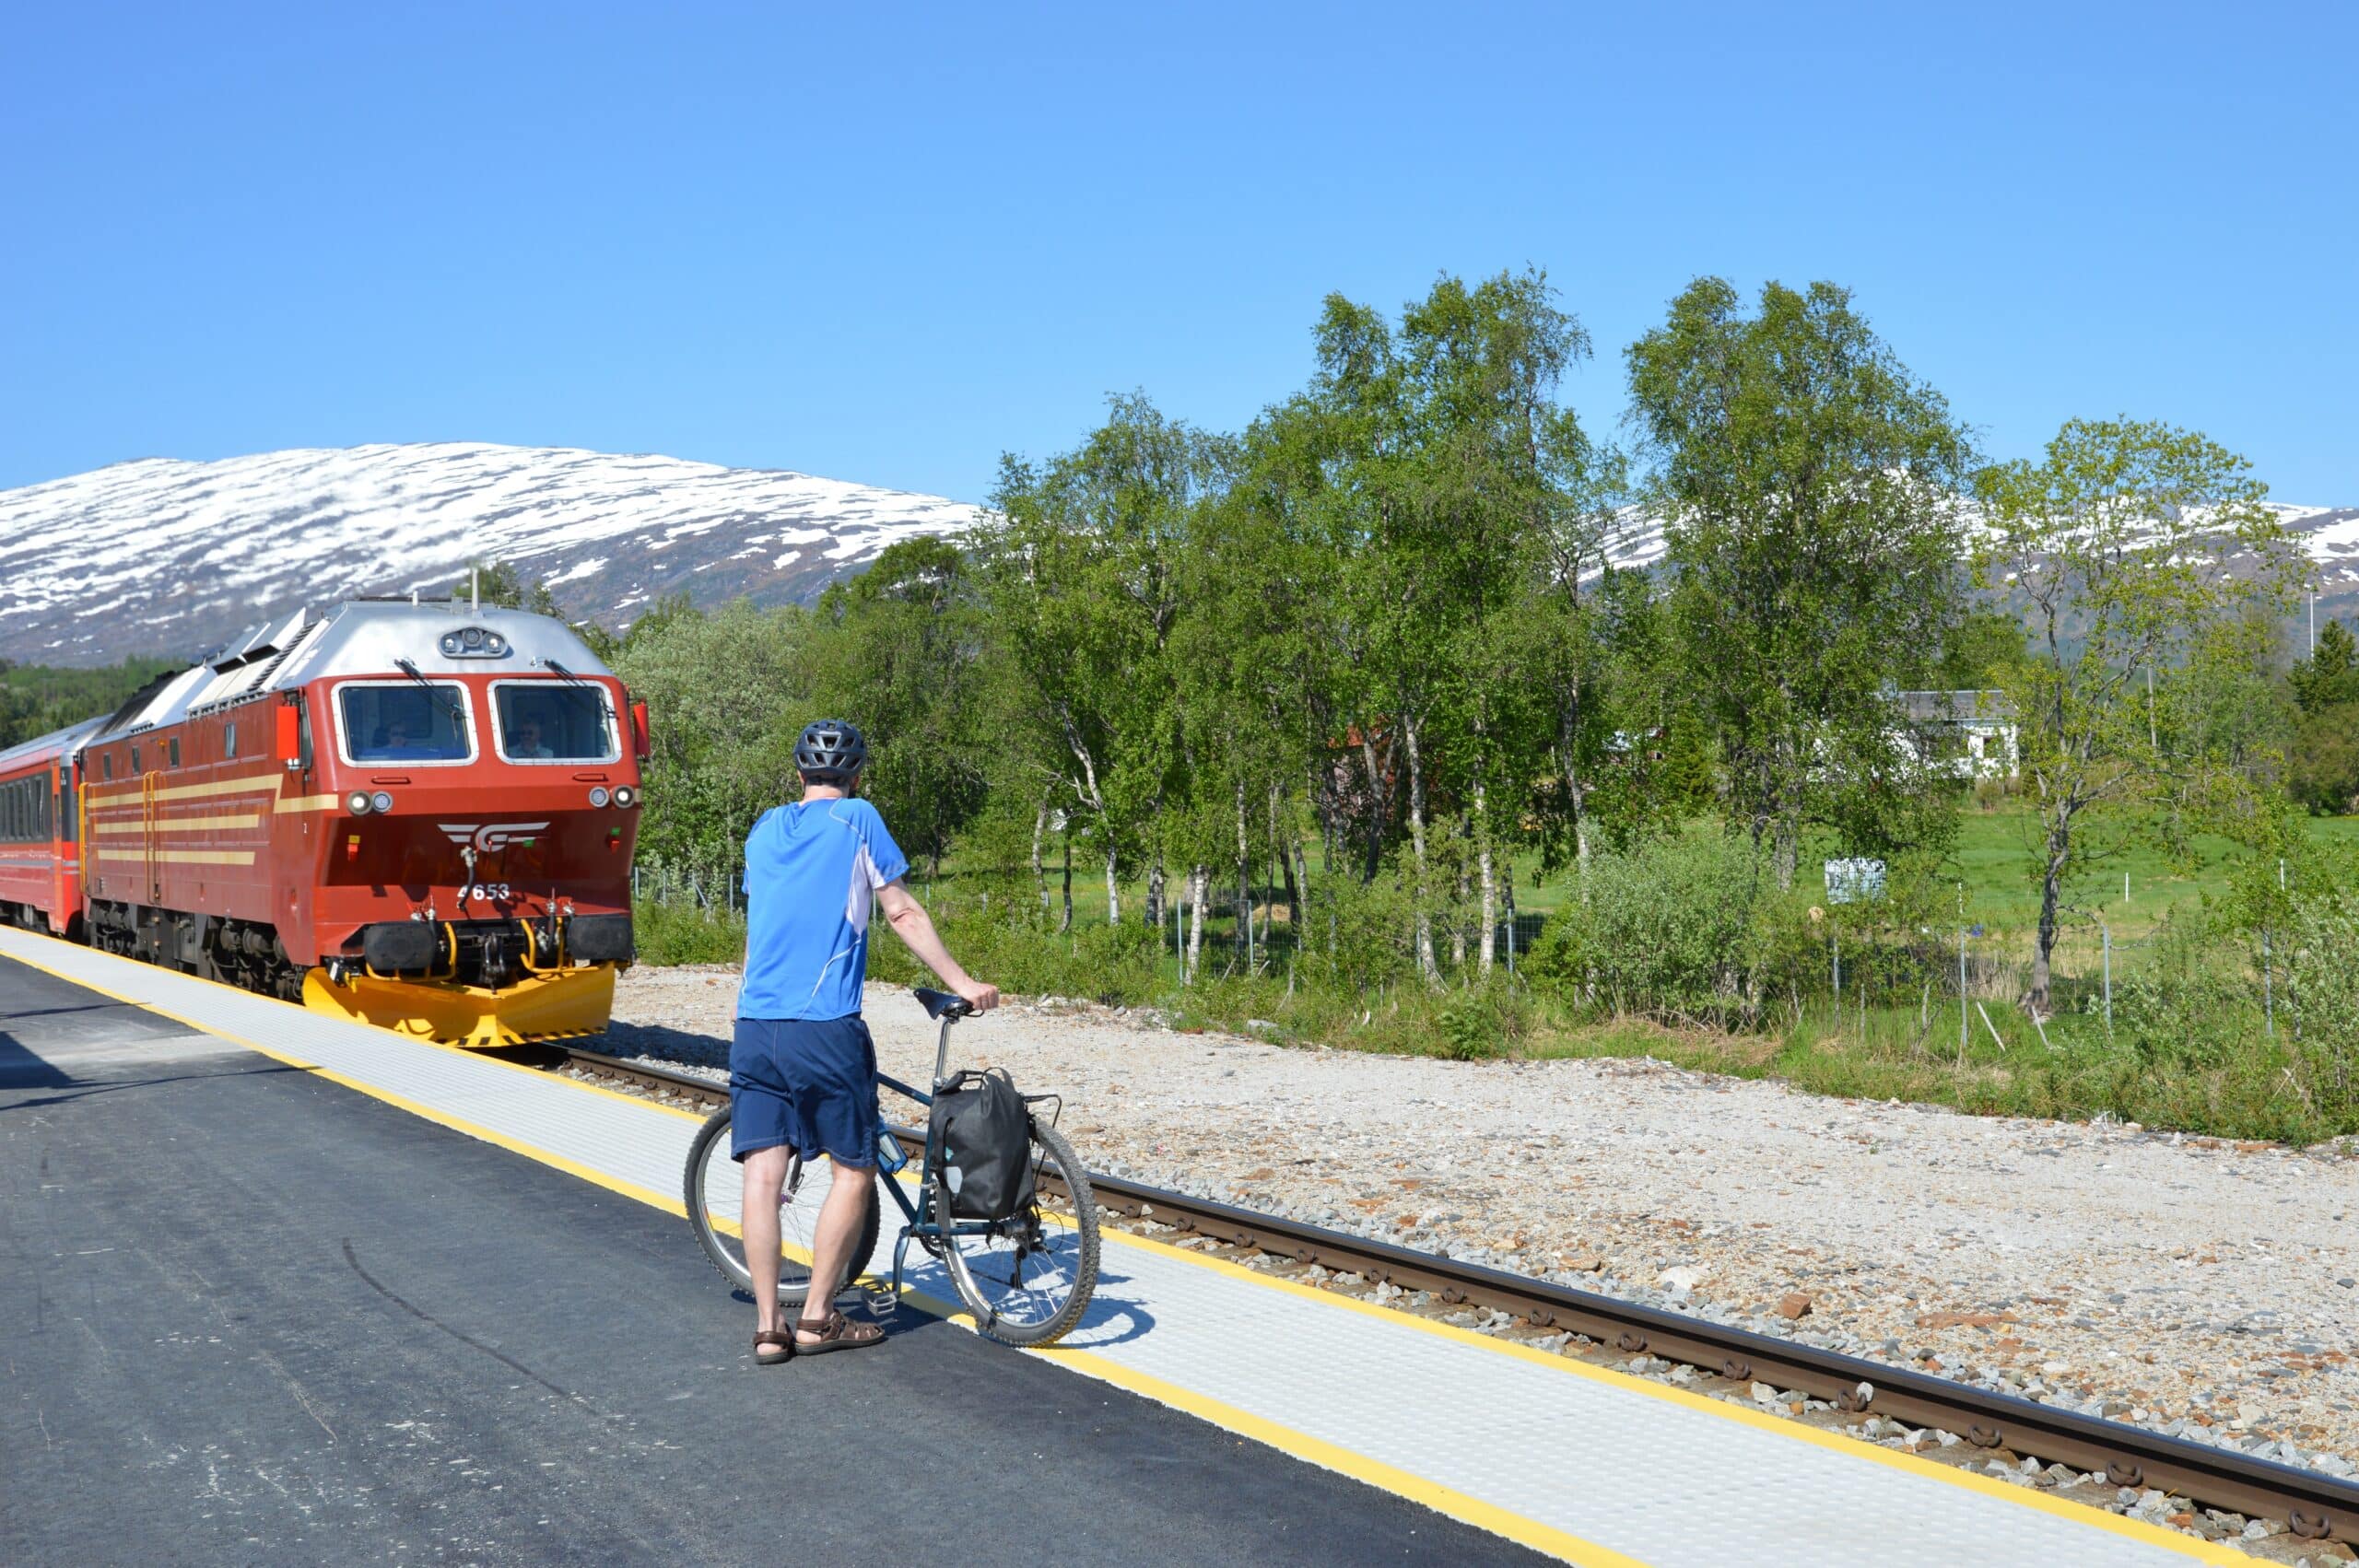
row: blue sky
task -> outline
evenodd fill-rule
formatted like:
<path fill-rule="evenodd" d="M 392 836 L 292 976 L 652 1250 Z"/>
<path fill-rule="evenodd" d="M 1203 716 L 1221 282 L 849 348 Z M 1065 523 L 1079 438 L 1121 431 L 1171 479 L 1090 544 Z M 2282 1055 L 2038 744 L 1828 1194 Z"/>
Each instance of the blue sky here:
<path fill-rule="evenodd" d="M 288 446 L 452 439 L 664 452 L 980 498 L 1003 449 L 1042 454 L 1073 443 L 1113 391 L 1141 388 L 1180 416 L 1232 428 L 1305 380 L 1312 318 L 1328 290 L 1394 307 L 1438 275 L 1543 265 L 1599 345 L 1566 390 L 1594 429 L 1613 429 L 1622 409 L 1621 350 L 1693 275 L 1845 283 L 1892 345 L 2002 456 L 2031 452 L 2068 415 L 2127 413 L 2194 426 L 2250 456 L 2281 499 L 2359 506 L 2359 122 L 2350 96 L 2359 6 L 17 6 L 0 68 L 0 487 L 142 456 L 215 457 Z"/>

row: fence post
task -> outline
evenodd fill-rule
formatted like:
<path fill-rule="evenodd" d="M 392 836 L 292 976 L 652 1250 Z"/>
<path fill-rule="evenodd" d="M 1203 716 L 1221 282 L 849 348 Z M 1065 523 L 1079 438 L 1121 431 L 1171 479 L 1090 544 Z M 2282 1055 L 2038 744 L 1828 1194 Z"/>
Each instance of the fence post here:
<path fill-rule="evenodd" d="M 1960 1052 L 1961 1059 L 1968 1047 L 1969 1037 L 1966 965 L 1966 928 L 1962 923 L 1958 928 L 1959 940 L 1958 959 L 1960 1017 Z"/>
<path fill-rule="evenodd" d="M 1832 956 L 1834 1000 L 1839 1013 L 1841 995 L 1841 975 L 1839 951 L 1839 937 L 1830 930 L 1830 950 Z"/>

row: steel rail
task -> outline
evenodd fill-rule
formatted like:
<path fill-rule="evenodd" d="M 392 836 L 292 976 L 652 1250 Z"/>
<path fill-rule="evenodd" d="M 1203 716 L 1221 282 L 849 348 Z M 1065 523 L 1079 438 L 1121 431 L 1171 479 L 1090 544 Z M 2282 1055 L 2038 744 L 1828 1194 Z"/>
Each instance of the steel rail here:
<path fill-rule="evenodd" d="M 1824 1400 L 1840 1410 L 1954 1433 L 1981 1450 L 2001 1449 L 2100 1475 L 2116 1487 L 2160 1489 L 2208 1507 L 2284 1521 L 2296 1536 L 2359 1542 L 2359 1487 L 2307 1469 L 2248 1456 L 1860 1358 L 1093 1172 L 1089 1182 L 1102 1207 L 1184 1233 L 1410 1290 L 1426 1290 L 1445 1304 L 1501 1311 L 1543 1331 L 1569 1331 L 1626 1354 L 1662 1357 L 1741 1384 L 1760 1382 Z M 716 1105 L 726 1101 L 726 1085 L 560 1044 L 537 1048 L 564 1064 L 692 1094 Z M 892 1128 L 914 1156 L 923 1153 L 921 1129 Z"/>

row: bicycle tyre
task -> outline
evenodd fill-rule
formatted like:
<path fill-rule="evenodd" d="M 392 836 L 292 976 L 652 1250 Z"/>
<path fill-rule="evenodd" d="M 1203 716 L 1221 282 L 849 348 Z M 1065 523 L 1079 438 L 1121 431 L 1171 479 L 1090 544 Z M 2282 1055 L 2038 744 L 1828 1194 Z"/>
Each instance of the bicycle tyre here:
<path fill-rule="evenodd" d="M 1062 1133 L 1039 1120 L 1032 1127 L 1032 1139 L 1065 1183 L 1072 1199 L 1073 1225 L 1077 1236 L 1071 1293 L 1052 1314 L 1038 1322 L 1012 1323 L 1003 1318 L 970 1274 L 968 1259 L 957 1246 L 945 1246 L 942 1251 L 956 1291 L 983 1336 L 1020 1349 L 1054 1343 L 1079 1323 L 1093 1295 L 1099 1258 L 1099 1235 L 1094 1194 L 1085 1168 Z M 937 1177 L 936 1211 L 946 1212 L 947 1192 L 941 1189 Z"/>
<path fill-rule="evenodd" d="M 739 1289 L 752 1292 L 752 1273 L 742 1255 L 742 1243 L 718 1230 L 707 1197 L 708 1179 L 718 1160 L 727 1159 L 724 1142 L 729 1133 L 733 1114 L 725 1106 L 708 1118 L 692 1141 L 683 1172 L 684 1206 L 703 1253 L 719 1272 Z M 839 1289 L 850 1286 L 867 1273 L 879 1239 L 881 1225 L 880 1203 L 873 1174 L 868 1185 L 866 1209 L 861 1230 L 856 1234 Z M 782 1305 L 801 1306 L 809 1293 L 808 1268 L 791 1259 L 781 1259 L 779 1299 Z"/>

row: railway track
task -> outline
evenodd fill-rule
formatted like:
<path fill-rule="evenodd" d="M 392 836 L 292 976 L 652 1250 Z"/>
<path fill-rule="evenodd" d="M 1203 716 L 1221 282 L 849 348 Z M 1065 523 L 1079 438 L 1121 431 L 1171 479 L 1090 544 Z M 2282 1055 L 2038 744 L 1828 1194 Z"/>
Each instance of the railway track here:
<path fill-rule="evenodd" d="M 2103 1476 L 2115 1487 L 2159 1490 L 2214 1509 L 2282 1521 L 2299 1538 L 2359 1543 L 2359 1487 L 2319 1473 L 1804 1345 L 1092 1172 L 1091 1184 L 1102 1210 L 1235 1248 L 1430 1294 L 1451 1307 L 1501 1312 L 1542 1333 L 1570 1332 L 1625 1355 L 1682 1363 L 1742 1387 L 1757 1382 L 1813 1398 L 1858 1419 L 1871 1415 L 1957 1434 L 1979 1452 L 2002 1451 Z M 511 1053 L 538 1066 L 572 1068 L 675 1099 L 716 1106 L 726 1102 L 725 1086 L 560 1043 Z M 895 1128 L 913 1154 L 921 1153 L 921 1132 Z"/>

